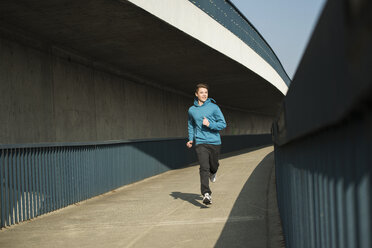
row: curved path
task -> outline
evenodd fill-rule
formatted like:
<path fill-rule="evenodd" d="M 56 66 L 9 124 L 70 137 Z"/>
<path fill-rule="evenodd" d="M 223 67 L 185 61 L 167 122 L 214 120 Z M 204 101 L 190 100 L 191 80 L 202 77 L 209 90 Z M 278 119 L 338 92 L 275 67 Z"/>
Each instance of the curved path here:
<path fill-rule="evenodd" d="M 220 169 L 218 173 L 217 182 L 211 185 L 213 193 L 213 204 L 207 207 L 202 204 L 202 199 L 199 193 L 199 183 L 198 166 L 193 166 L 168 172 L 121 188 L 78 204 L 5 229 L 0 231 L 0 247 L 159 247 L 281 247 L 282 243 L 280 221 L 276 201 L 274 163 L 272 146 L 260 149 L 243 151 L 220 160 Z"/>

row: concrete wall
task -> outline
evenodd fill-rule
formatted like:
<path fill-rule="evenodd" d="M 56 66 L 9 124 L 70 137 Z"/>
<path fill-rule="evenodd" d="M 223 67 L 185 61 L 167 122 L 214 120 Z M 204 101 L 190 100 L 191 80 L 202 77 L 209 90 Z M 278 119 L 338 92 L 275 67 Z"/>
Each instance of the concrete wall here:
<path fill-rule="evenodd" d="M 189 97 L 171 92 L 161 88 L 140 83 L 128 79 L 108 66 L 98 66 L 94 59 L 85 58 L 78 53 L 64 50 L 53 45 L 43 43 L 36 40 L 32 42 L 24 42 L 32 38 L 19 39 L 2 31 L 0 41 L 0 144 L 55 142 L 72 142 L 112 140 L 166 137 L 187 137 L 187 110 L 193 101 L 192 92 Z M 228 123 L 228 128 L 221 134 L 248 134 L 266 133 L 270 132 L 272 118 L 222 108 Z"/>
<path fill-rule="evenodd" d="M 222 107 L 221 109 L 224 114 L 227 124 L 227 128 L 221 132 L 221 135 L 234 135 L 255 134 L 259 134 L 270 133 L 273 120 L 273 118 L 269 116 L 265 116 L 252 113 L 248 113 L 236 110 L 227 109 Z"/>

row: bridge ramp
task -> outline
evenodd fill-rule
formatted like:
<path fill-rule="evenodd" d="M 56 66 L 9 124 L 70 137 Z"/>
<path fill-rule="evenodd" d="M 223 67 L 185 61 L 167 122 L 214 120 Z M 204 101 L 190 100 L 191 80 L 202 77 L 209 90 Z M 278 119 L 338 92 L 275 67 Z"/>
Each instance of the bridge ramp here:
<path fill-rule="evenodd" d="M 276 201 L 273 147 L 266 147 L 260 149 L 243 151 L 229 156 L 220 160 L 220 169 L 218 173 L 217 182 L 211 185 L 213 200 L 213 204 L 208 206 L 203 205 L 200 194 L 199 174 L 198 165 L 176 170 L 169 171 L 160 175 L 132 184 L 83 202 L 65 208 L 24 223 L 0 230 L 0 247 L 156 247 L 281 247 L 282 241 L 280 223 Z"/>

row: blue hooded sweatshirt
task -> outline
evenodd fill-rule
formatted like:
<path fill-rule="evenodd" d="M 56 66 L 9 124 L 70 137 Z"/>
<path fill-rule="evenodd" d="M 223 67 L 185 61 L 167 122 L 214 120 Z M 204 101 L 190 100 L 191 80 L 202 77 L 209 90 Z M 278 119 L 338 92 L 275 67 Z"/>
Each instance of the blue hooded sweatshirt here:
<path fill-rule="evenodd" d="M 226 127 L 226 123 L 223 115 L 219 107 L 215 103 L 215 99 L 209 98 L 200 106 L 197 98 L 194 99 L 194 105 L 189 108 L 188 113 L 188 125 L 189 141 L 195 140 L 196 145 L 201 144 L 206 144 L 221 145 L 221 140 L 219 131 Z M 207 118 L 210 124 L 209 127 L 203 125 L 203 121 L 204 117 Z"/>

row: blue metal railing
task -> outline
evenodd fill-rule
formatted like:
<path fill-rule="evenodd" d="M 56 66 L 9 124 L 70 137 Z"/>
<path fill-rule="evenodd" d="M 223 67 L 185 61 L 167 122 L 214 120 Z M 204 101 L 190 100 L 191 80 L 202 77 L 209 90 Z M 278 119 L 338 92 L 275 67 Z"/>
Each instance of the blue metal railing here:
<path fill-rule="evenodd" d="M 313 135 L 281 146 L 275 145 L 275 153 L 278 200 L 278 204 L 280 209 L 287 247 L 333 247 L 337 248 L 356 247 L 370 248 L 372 244 L 371 234 L 372 206 L 372 189 L 371 166 L 372 136 L 370 130 L 372 122 L 363 120 L 358 121 L 331 128 Z"/>
<path fill-rule="evenodd" d="M 242 13 L 235 6 L 231 1 L 227 0 L 188 0 L 202 10 L 214 19 L 233 33 L 249 46 L 277 71 L 288 87 L 290 85 L 291 81 L 289 77 L 283 67 L 280 61 L 272 49 L 265 40 L 256 29 Z"/>
<path fill-rule="evenodd" d="M 372 116 L 372 76 L 370 69 L 372 50 L 360 46 L 360 52 L 354 49 L 363 43 L 367 44 L 372 38 L 372 32 L 364 32 L 371 26 L 368 18 L 372 12 L 372 6 L 366 2 L 357 6 L 346 1 L 328 0 L 321 15 L 292 85 L 284 100 L 280 116 L 273 126 L 273 134 L 275 145 L 275 156 L 278 203 L 283 225 L 286 247 L 337 248 L 372 248 L 372 242 Z"/>
<path fill-rule="evenodd" d="M 273 134 L 275 145 L 275 156 L 278 203 L 283 225 L 286 247 L 337 248 L 372 248 L 372 144 L 372 76 L 370 69 L 372 50 L 359 45 L 368 43 L 372 38 L 372 32 L 365 32 L 370 26 L 369 17 L 372 12 L 372 5 L 367 1 L 357 6 L 348 1 L 328 0 L 322 13 L 288 93 L 285 98 L 279 120 L 273 124 Z M 358 52 L 354 47 L 361 47 Z"/>
<path fill-rule="evenodd" d="M 1 227 L 12 225 L 35 217 L 112 190 L 121 186 L 165 171 L 172 168 L 176 168 L 195 161 L 193 154 L 183 149 L 172 149 L 172 147 L 183 145 L 185 139 L 171 140 L 161 140 L 129 142 L 106 144 L 67 144 L 63 145 L 54 144 L 38 145 L 4 146 L 0 148 L 0 164 L 1 220 Z"/>
<path fill-rule="evenodd" d="M 18 145 L 0 145 L 0 228 L 18 223 L 90 198 L 107 192 L 122 186 L 169 170 L 182 167 L 196 161 L 195 151 L 185 148 L 186 138 L 174 138 L 172 139 L 159 139 L 128 141 L 118 141 L 95 143 L 26 144 Z M 238 136 L 222 136 L 224 145 L 221 152 L 225 153 L 245 148 L 271 144 L 270 135 L 242 135 Z"/>

